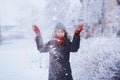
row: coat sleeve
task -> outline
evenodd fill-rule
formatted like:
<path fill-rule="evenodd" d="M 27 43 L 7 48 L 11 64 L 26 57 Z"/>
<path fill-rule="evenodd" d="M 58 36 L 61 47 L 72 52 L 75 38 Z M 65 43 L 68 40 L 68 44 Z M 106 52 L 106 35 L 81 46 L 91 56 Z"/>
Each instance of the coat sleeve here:
<path fill-rule="evenodd" d="M 42 37 L 38 36 L 35 38 L 35 39 L 37 47 L 37 49 L 41 52 L 39 53 L 44 53 L 49 51 L 49 44 L 47 44 L 49 43 L 43 44 Z"/>
<path fill-rule="evenodd" d="M 80 36 L 75 36 L 74 34 L 73 41 L 71 43 L 70 47 L 70 51 L 73 52 L 77 52 L 80 46 L 80 39 L 81 41 Z"/>

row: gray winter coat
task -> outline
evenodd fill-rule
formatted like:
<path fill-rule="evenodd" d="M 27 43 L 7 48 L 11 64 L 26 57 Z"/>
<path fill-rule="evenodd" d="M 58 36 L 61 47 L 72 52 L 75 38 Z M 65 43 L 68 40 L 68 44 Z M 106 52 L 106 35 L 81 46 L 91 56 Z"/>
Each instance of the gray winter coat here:
<path fill-rule="evenodd" d="M 36 37 L 36 40 L 37 48 L 40 52 L 41 53 L 48 52 L 50 53 L 49 58 L 49 78 L 47 79 L 52 80 L 73 80 L 72 75 L 70 64 L 69 60 L 70 58 L 70 52 L 77 52 L 78 48 L 79 50 L 80 40 L 80 36 L 74 36 L 73 40 L 71 43 L 70 40 L 66 37 L 64 37 L 64 44 L 61 46 L 57 46 L 55 42 L 56 42 L 56 40 L 52 40 L 48 42 L 45 44 L 44 45 L 41 37 Z"/>

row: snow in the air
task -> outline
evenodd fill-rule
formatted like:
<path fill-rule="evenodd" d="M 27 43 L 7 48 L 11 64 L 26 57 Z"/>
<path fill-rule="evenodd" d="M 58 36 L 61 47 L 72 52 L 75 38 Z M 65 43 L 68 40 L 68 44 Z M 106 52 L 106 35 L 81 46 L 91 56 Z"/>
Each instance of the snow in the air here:
<path fill-rule="evenodd" d="M 102 2 L 103 1 L 97 0 L 90 0 L 92 1 L 86 0 L 39 0 L 1 0 L 0 3 L 0 29 L 2 37 L 2 42 L 0 42 L 0 80 L 48 80 L 49 58 L 49 53 L 40 53 L 37 49 L 35 41 L 35 35 L 32 30 L 32 25 L 35 24 L 39 26 L 44 43 L 45 43 L 50 40 L 53 33 L 52 34 L 55 24 L 56 23 L 60 21 L 60 22 L 64 23 L 70 36 L 74 36 L 73 35 L 75 28 L 75 24 L 76 26 L 79 22 L 79 18 L 86 24 L 92 25 L 91 23 L 95 24 L 101 16 L 97 16 L 101 14 L 101 13 L 102 12 L 97 10 L 101 10 Z M 120 8 L 118 5 L 113 11 L 105 15 L 111 20 L 115 20 L 110 24 L 106 26 L 113 26 L 106 29 L 108 30 L 107 32 L 108 36 L 97 36 L 86 39 L 83 37 L 81 37 L 80 49 L 75 53 L 71 53 L 70 61 L 71 65 L 73 79 L 76 80 L 111 80 L 115 75 L 120 76 L 120 73 L 118 73 L 120 70 L 120 38 L 116 37 L 116 33 L 120 28 L 120 15 L 119 17 L 120 12 Z M 99 28 L 98 30 L 93 34 L 99 33 Z M 91 14 L 93 13 L 97 13 L 95 15 Z M 53 48 L 53 53 L 55 50 L 55 48 Z M 67 72 L 65 75 L 68 76 Z M 86 6 L 89 5 L 90 7 Z M 107 0 L 106 3 L 108 3 Z"/>

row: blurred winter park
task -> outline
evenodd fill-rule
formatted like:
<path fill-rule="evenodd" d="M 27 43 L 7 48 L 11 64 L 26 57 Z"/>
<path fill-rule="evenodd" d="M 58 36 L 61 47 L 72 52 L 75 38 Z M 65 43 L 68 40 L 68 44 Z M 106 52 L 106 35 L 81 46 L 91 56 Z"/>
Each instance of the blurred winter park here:
<path fill-rule="evenodd" d="M 72 70 L 72 73 L 74 80 L 120 80 L 120 0 L 0 0 L 0 80 L 46 80 L 48 79 L 49 55 L 48 53 L 44 54 L 40 54 L 38 50 L 37 52 L 35 41 L 35 35 L 32 30 L 32 25 L 35 24 L 39 26 L 43 39 L 44 43 L 50 40 L 52 35 L 53 30 L 55 26 L 58 22 L 62 22 L 65 25 L 70 36 L 73 36 L 74 31 L 77 25 L 81 23 L 84 23 L 84 30 L 81 35 L 81 41 L 80 48 L 77 53 L 71 53 L 70 61 Z"/>

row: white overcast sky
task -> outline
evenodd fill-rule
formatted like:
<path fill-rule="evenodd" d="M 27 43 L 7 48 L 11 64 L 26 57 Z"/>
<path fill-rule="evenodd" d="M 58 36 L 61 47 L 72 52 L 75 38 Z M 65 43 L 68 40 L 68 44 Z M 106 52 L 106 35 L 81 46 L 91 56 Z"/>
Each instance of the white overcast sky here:
<path fill-rule="evenodd" d="M 19 18 L 20 20 L 21 13 L 20 8 L 24 6 L 21 5 L 26 5 L 27 6 L 29 4 L 33 4 L 34 7 L 34 5 L 37 6 L 42 7 L 39 9 L 43 9 L 45 5 L 45 0 L 0 0 L 0 24 L 3 25 L 14 25 L 18 22 L 16 22 Z"/>

